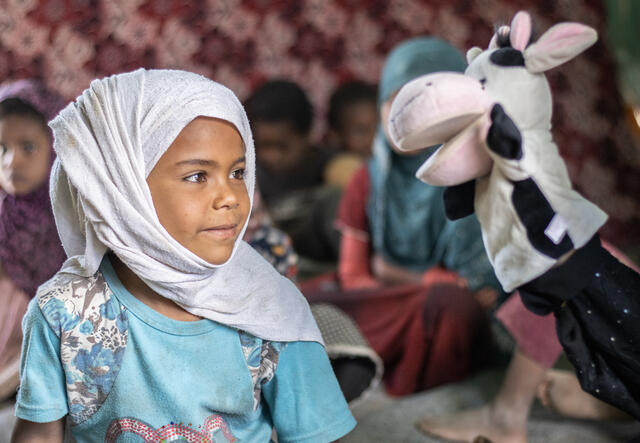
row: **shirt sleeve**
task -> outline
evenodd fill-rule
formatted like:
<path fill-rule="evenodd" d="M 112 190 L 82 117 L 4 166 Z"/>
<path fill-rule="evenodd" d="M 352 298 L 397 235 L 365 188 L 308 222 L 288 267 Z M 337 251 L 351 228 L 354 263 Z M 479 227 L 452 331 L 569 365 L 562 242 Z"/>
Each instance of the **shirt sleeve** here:
<path fill-rule="evenodd" d="M 360 237 L 363 241 L 368 241 L 369 233 L 369 227 L 366 209 L 367 200 L 369 196 L 370 184 L 368 169 L 364 164 L 354 175 L 345 190 L 339 205 L 338 214 L 335 224 L 339 230 L 348 230 Z"/>
<path fill-rule="evenodd" d="M 263 396 L 269 407 L 280 443 L 323 443 L 335 441 L 350 432 L 355 426 L 355 422 L 338 384 L 323 346 L 315 342 L 294 342 L 288 344 L 281 353 L 274 377 L 263 388 Z"/>
<path fill-rule="evenodd" d="M 30 303 L 22 324 L 24 337 L 22 346 L 20 376 L 20 387 L 18 392 L 15 413 L 17 417 L 28 421 L 42 423 L 55 421 L 67 415 L 68 411 L 66 397 L 65 382 L 60 355 L 60 341 L 45 319 L 37 303 L 37 299 L 35 297 Z"/>

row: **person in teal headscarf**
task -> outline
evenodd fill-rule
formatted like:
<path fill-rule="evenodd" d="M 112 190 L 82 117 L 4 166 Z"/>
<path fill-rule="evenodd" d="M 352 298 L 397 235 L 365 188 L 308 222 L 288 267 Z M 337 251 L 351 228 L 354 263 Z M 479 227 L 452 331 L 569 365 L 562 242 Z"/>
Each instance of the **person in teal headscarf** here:
<path fill-rule="evenodd" d="M 392 148 L 382 123 L 378 129 L 373 148 L 373 156 L 368 165 L 368 169 L 371 186 L 367 206 L 367 215 L 373 250 L 379 254 L 378 266 L 393 283 L 396 275 L 401 279 L 411 276 L 395 267 L 417 274 L 421 274 L 437 265 L 456 272 L 467 281 L 470 289 L 477 290 L 484 287 L 500 288 L 484 249 L 479 224 L 475 215 L 456 221 L 446 219 L 442 196 L 444 188 L 427 185 L 414 177 L 417 170 L 434 151 L 436 147 L 413 155 L 399 154 Z M 420 76 L 438 71 L 450 71 L 463 72 L 466 64 L 461 53 L 447 42 L 434 37 L 418 37 L 402 43 L 391 52 L 384 66 L 380 82 L 378 100 L 381 111 L 381 123 L 386 121 L 392 100 L 403 85 Z"/>
<path fill-rule="evenodd" d="M 473 294 L 476 289 L 498 284 L 483 247 L 479 225 L 474 216 L 453 223 L 446 218 L 442 198 L 442 189 L 422 183 L 414 175 L 429 154 L 401 155 L 394 151 L 385 134 L 384 125 L 380 123 L 374 143 L 372 160 L 353 176 L 343 195 L 336 224 L 342 234 L 337 272 L 340 290 L 331 300 L 354 318 L 367 339 L 385 363 L 385 383 L 388 392 L 395 395 L 407 394 L 464 378 L 476 364 L 474 353 L 484 349 L 487 329 L 486 316 Z M 402 43 L 391 52 L 384 66 L 381 78 L 378 102 L 382 122 L 386 119 L 393 96 L 403 85 L 421 75 L 439 71 L 464 71 L 464 59 L 458 50 L 444 41 L 434 37 L 420 37 Z M 306 292 L 302 291 L 313 301 L 327 295 Z"/>

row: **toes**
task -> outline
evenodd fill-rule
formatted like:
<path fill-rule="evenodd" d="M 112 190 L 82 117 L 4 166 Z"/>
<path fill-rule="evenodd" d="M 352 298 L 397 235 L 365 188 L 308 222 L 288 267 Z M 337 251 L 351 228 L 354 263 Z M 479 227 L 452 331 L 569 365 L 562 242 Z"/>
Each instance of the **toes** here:
<path fill-rule="evenodd" d="M 549 408 L 551 404 L 551 388 L 552 382 L 549 380 L 547 380 L 542 382 L 537 386 L 536 391 L 536 397 L 544 407 Z"/>
<path fill-rule="evenodd" d="M 426 417 L 415 422 L 414 425 L 416 429 L 425 434 L 430 434 L 430 426 L 429 426 L 431 423 Z"/>
<path fill-rule="evenodd" d="M 555 401 L 553 392 L 554 386 L 554 382 L 550 380 L 548 382 L 544 383 L 544 385 L 540 387 L 540 394 L 538 397 L 542 405 L 549 410 L 556 413 L 560 413 L 558 406 Z"/>
<path fill-rule="evenodd" d="M 444 438 L 444 436 L 440 435 L 438 431 L 439 431 L 438 423 L 426 417 L 415 422 L 414 425 L 419 432 L 426 435 L 433 437 Z"/>

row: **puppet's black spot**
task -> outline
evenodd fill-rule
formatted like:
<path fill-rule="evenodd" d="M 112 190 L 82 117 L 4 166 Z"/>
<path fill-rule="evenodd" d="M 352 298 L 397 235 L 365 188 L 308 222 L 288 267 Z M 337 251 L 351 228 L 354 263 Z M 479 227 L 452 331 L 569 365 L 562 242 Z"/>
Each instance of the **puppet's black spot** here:
<path fill-rule="evenodd" d="M 511 198 L 514 208 L 520 220 L 526 229 L 527 236 L 532 246 L 541 253 L 550 257 L 557 259 L 574 248 L 574 245 L 567 230 L 562 236 L 561 240 L 557 244 L 547 236 L 546 230 L 556 214 L 546 198 L 532 178 L 513 182 L 513 190 Z"/>
<path fill-rule="evenodd" d="M 521 51 L 508 47 L 506 48 L 501 48 L 496 50 L 491 54 L 490 59 L 494 64 L 501 66 L 524 66 L 525 64 L 523 55 Z"/>

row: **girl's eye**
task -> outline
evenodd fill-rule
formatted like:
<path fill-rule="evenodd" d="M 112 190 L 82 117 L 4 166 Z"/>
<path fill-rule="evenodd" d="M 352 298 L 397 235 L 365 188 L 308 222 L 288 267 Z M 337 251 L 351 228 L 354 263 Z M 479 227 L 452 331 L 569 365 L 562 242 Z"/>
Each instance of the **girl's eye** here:
<path fill-rule="evenodd" d="M 241 168 L 234 170 L 231 174 L 231 175 L 233 179 L 242 180 L 245 178 L 245 174 L 246 172 L 245 168 Z"/>
<path fill-rule="evenodd" d="M 22 146 L 23 150 L 26 154 L 31 154 L 36 151 L 37 148 L 36 145 L 30 142 L 24 142 Z"/>
<path fill-rule="evenodd" d="M 7 153 L 8 152 L 8 148 L 5 144 L 1 144 L 0 147 L 0 155 L 3 155 Z"/>
<path fill-rule="evenodd" d="M 198 173 L 193 174 L 184 178 L 186 181 L 194 183 L 202 183 L 206 181 L 206 174 L 202 172 L 198 172 Z"/>

